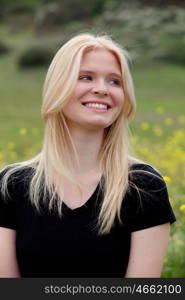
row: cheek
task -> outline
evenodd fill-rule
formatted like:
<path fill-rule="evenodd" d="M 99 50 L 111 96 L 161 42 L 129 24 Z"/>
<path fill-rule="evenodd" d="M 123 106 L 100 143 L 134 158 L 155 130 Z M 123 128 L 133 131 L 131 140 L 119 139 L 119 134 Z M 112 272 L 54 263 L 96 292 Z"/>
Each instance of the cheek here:
<path fill-rule="evenodd" d="M 74 98 L 78 99 L 82 97 L 83 97 L 83 95 L 87 93 L 89 90 L 90 89 L 87 85 L 87 83 L 85 84 L 81 82 L 79 82 L 76 87 L 74 91 Z"/>
<path fill-rule="evenodd" d="M 62 110 L 65 116 L 69 116 L 67 115 L 71 114 L 71 111 L 74 110 L 74 104 L 75 100 L 74 95 L 69 101 L 63 108 Z"/>
<path fill-rule="evenodd" d="M 121 91 L 119 91 L 116 93 L 114 98 L 115 98 L 116 103 L 118 106 L 122 106 L 124 102 L 124 97 L 125 99 L 124 94 L 124 93 L 121 89 Z"/>

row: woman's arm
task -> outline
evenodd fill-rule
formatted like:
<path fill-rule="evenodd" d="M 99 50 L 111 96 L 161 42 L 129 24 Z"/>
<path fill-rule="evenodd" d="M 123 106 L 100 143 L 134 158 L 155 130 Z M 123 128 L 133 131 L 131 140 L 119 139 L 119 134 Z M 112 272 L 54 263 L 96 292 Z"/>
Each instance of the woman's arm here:
<path fill-rule="evenodd" d="M 5 278 L 12 277 L 10 278 L 20 277 L 20 274 L 17 261 L 16 254 L 16 248 L 15 244 L 16 240 L 16 231 L 8 228 L 0 227 L 0 278 Z"/>
<path fill-rule="evenodd" d="M 125 277 L 132 278 L 159 278 L 162 270 L 164 259 L 165 254 L 167 249 L 169 238 L 169 234 L 170 224 L 166 222 L 165 224 L 156 226 L 142 230 L 133 232 L 131 236 L 131 247 L 129 260 L 127 269 Z"/>

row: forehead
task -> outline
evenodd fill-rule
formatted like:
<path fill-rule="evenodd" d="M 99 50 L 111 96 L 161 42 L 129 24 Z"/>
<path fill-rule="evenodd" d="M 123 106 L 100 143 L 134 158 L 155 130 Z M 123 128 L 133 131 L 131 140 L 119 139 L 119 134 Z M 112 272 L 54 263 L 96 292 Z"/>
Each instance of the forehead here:
<path fill-rule="evenodd" d="M 111 73 L 113 70 L 121 74 L 121 68 L 120 63 L 116 55 L 112 52 L 106 49 L 102 48 L 95 48 L 95 49 L 87 51 L 83 54 L 81 62 L 81 69 L 86 69 L 86 68 L 90 69 L 99 68 L 108 69 L 106 70 L 111 69 Z"/>

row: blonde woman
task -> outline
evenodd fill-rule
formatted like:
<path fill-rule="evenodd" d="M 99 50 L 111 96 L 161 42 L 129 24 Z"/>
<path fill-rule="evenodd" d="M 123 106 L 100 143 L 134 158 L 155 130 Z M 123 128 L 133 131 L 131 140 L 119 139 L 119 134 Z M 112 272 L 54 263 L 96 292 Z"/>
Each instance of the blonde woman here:
<path fill-rule="evenodd" d="M 0 222 L 0 277 L 160 277 L 164 258 L 168 244 L 170 223 L 174 222 L 175 218 L 169 202 L 166 186 L 160 174 L 152 167 L 133 158 L 128 155 L 128 123 L 133 118 L 135 110 L 134 88 L 128 66 L 128 54 L 108 36 L 94 36 L 90 34 L 80 34 L 68 41 L 56 54 L 50 66 L 44 83 L 43 94 L 42 116 L 45 122 L 45 132 L 42 150 L 37 156 L 30 160 L 8 166 L 1 171 Z"/>

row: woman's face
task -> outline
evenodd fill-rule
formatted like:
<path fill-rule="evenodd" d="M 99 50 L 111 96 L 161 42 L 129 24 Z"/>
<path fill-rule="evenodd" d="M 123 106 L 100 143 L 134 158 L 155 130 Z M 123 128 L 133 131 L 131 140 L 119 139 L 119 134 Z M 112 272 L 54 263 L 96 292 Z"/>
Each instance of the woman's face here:
<path fill-rule="evenodd" d="M 80 68 L 79 76 L 76 85 L 73 96 L 63 109 L 63 113 L 67 119 L 69 126 L 85 128 L 91 130 L 103 129 L 111 125 L 117 118 L 123 105 L 124 99 L 124 93 L 120 66 L 115 56 L 109 51 L 103 48 L 99 48 L 86 52 L 83 56 Z"/>

